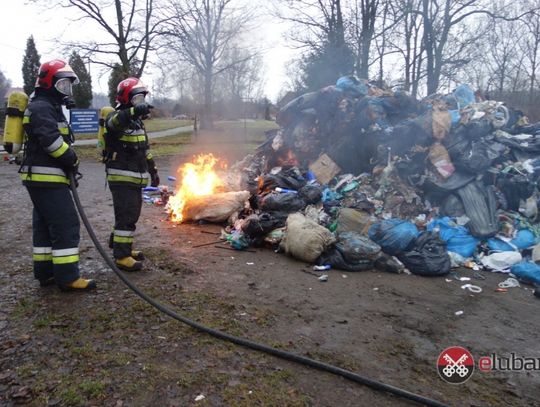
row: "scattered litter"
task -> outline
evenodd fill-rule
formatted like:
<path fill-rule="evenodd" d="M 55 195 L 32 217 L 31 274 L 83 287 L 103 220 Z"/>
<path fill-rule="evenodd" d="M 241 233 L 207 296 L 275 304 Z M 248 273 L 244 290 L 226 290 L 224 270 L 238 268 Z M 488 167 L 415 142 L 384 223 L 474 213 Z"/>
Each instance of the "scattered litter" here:
<path fill-rule="evenodd" d="M 318 277 L 318 279 L 319 281 L 324 282 L 328 281 L 328 275 L 325 274 Z"/>
<path fill-rule="evenodd" d="M 499 288 L 508 288 L 519 287 L 520 285 L 518 280 L 514 278 L 510 277 L 498 284 Z"/>
<path fill-rule="evenodd" d="M 464 311 L 460 310 L 458 311 L 456 311 L 455 314 L 457 316 L 463 315 L 464 313 Z"/>
<path fill-rule="evenodd" d="M 482 288 L 478 286 L 470 284 L 466 284 L 461 286 L 462 289 L 470 290 L 468 291 L 475 293 L 480 293 L 482 292 Z"/>
<path fill-rule="evenodd" d="M 313 265 L 313 270 L 318 271 L 324 271 L 332 269 L 330 265 L 315 265 L 314 267 Z"/>
<path fill-rule="evenodd" d="M 205 397 L 203 394 L 201 394 L 195 397 L 195 401 L 200 401 L 206 398 Z"/>
<path fill-rule="evenodd" d="M 246 262 L 247 265 L 253 265 L 256 263 L 252 262 Z"/>

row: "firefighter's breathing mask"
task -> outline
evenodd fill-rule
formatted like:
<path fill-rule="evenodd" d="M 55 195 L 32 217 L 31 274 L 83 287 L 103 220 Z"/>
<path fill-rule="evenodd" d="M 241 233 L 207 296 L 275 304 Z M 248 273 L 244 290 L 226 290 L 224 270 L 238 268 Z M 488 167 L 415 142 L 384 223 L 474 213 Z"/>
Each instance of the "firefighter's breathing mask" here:
<path fill-rule="evenodd" d="M 132 106 L 136 106 L 140 104 L 145 103 L 145 94 L 143 93 L 138 93 L 132 97 L 130 101 L 132 105 Z"/>
<path fill-rule="evenodd" d="M 61 78 L 56 81 L 55 85 L 54 85 L 56 90 L 63 95 L 69 97 L 73 96 L 73 92 L 72 87 L 73 84 L 71 79 L 69 78 Z"/>

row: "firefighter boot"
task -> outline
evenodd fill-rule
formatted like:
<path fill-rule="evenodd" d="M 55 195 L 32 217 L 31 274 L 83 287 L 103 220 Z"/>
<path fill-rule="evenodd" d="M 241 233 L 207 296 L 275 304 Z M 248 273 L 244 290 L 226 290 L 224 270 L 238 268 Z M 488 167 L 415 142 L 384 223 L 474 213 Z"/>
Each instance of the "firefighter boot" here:
<path fill-rule="evenodd" d="M 142 251 L 132 250 L 131 253 L 131 257 L 138 261 L 142 261 L 145 260 L 145 257 Z"/>
<path fill-rule="evenodd" d="M 93 279 L 88 279 L 78 278 L 78 279 L 70 283 L 64 284 L 59 284 L 59 287 L 61 291 L 86 291 L 97 288 L 96 287 L 96 283 Z"/>
<path fill-rule="evenodd" d="M 116 264 L 119 269 L 126 271 L 136 271 L 141 269 L 142 268 L 142 264 L 141 262 L 134 259 L 133 257 L 129 256 L 130 257 L 125 257 L 120 259 L 116 259 Z"/>

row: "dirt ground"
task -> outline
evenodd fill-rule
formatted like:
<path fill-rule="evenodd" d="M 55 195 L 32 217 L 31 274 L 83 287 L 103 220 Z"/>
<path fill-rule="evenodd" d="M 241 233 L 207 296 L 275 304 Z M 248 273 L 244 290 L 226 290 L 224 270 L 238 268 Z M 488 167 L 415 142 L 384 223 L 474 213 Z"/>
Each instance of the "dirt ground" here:
<path fill-rule="evenodd" d="M 183 315 L 214 328 L 349 369 L 367 377 L 456 406 L 540 406 L 540 372 L 475 372 L 469 381 L 460 385 L 447 384 L 437 375 L 436 362 L 441 351 L 450 346 L 463 346 L 477 358 L 495 353 L 506 357 L 512 352 L 525 357 L 540 357 L 540 301 L 532 296 L 532 290 L 524 286 L 501 293 L 494 290 L 507 276 L 485 272 L 486 279 L 470 281 L 484 289 L 479 295 L 461 289 L 462 281 L 371 271 L 355 273 L 330 270 L 328 282 L 320 282 L 311 266 L 264 248 L 240 252 L 211 246 L 193 247 L 217 240 L 222 225 L 170 224 L 162 207 L 145 204 L 136 234 L 136 245 L 146 253 L 145 270 L 127 276 L 144 290 Z M 2 263 L 0 270 L 0 406 L 25 404 L 35 406 L 87 405 L 92 406 L 403 406 L 415 404 L 336 376 L 220 341 L 160 314 L 128 290 L 106 266 L 82 226 L 81 265 L 84 275 L 98 280 L 98 290 L 90 294 L 66 294 L 53 287 L 41 289 L 31 275 L 31 203 L 18 178 L 16 165 L 0 164 L 0 235 Z M 80 166 L 84 176 L 78 190 L 88 217 L 104 245 L 112 225 L 113 210 L 101 163 L 87 161 Z M 212 151 L 233 161 L 247 153 L 242 138 L 212 133 L 199 135 L 182 155 L 157 158 L 162 181 L 193 153 Z M 473 277 L 472 270 L 460 270 L 459 275 Z"/>

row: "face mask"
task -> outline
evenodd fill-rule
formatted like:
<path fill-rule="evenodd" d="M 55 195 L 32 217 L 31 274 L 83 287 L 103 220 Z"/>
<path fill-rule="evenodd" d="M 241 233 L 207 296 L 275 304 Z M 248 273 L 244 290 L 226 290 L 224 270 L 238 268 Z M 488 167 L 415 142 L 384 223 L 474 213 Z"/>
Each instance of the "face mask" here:
<path fill-rule="evenodd" d="M 54 85 L 57 91 L 63 95 L 70 97 L 73 95 L 72 88 L 72 82 L 70 78 L 61 78 Z"/>
<path fill-rule="evenodd" d="M 145 103 L 145 94 L 142 93 L 134 95 L 131 99 L 131 104 L 134 106 L 138 105 L 142 103 Z"/>

